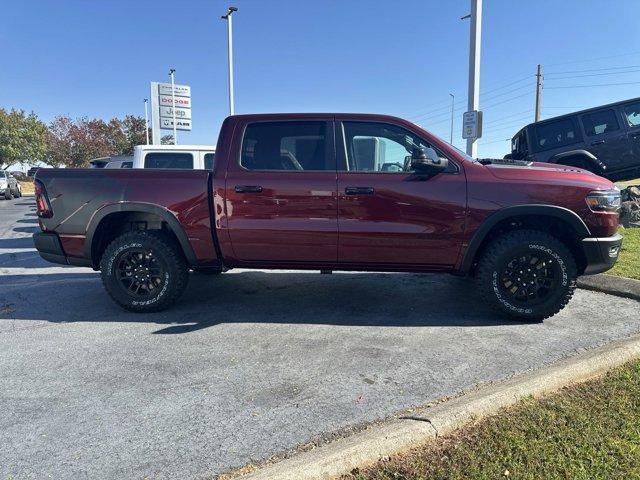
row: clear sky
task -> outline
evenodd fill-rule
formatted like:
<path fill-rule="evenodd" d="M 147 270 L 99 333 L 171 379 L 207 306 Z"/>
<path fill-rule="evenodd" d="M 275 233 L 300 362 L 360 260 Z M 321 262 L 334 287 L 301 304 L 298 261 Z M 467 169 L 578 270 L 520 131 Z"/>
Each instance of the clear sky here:
<path fill-rule="evenodd" d="M 149 96 L 149 81 L 168 81 L 168 67 L 176 67 L 176 82 L 192 85 L 193 132 L 179 132 L 179 143 L 215 143 L 221 122 L 227 114 L 226 25 L 220 17 L 231 3 L 240 9 L 234 16 L 236 113 L 298 111 L 339 111 L 387 113 L 406 117 L 448 140 L 450 123 L 449 92 L 456 98 L 454 143 L 461 147 L 461 117 L 466 108 L 469 36 L 469 22 L 459 18 L 469 13 L 469 0 L 231 0 L 101 0 L 5 0 L 0 13 L 0 107 L 34 110 L 45 122 L 60 114 L 106 118 L 144 113 L 142 99 Z M 503 155 L 508 149 L 508 139 L 523 125 L 533 120 L 535 69 L 542 63 L 545 75 L 542 108 L 543 118 L 616 100 L 640 96 L 640 0 L 484 0 L 480 105 L 485 114 L 485 134 L 480 141 L 479 156 Z"/>

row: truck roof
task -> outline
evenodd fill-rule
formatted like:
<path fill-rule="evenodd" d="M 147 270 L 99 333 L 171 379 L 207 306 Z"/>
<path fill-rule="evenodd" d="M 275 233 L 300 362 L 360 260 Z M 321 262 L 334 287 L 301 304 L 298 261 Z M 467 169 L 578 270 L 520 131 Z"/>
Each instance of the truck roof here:
<path fill-rule="evenodd" d="M 135 146 L 136 149 L 143 150 L 207 150 L 211 150 L 215 151 L 216 147 L 215 145 L 191 145 L 187 144 L 169 145 L 163 145 L 152 144 L 148 145 L 139 145 Z"/>

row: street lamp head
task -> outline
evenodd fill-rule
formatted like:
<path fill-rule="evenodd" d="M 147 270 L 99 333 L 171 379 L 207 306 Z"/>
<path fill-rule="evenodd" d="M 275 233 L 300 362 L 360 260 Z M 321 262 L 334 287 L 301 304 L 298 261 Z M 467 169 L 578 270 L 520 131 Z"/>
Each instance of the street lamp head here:
<path fill-rule="evenodd" d="M 221 16 L 221 19 L 228 19 L 231 15 L 232 13 L 237 11 L 239 10 L 235 7 L 231 6 L 232 7 L 228 7 L 228 10 L 226 15 Z"/>
<path fill-rule="evenodd" d="M 170 75 L 174 73 L 175 73 L 176 70 L 174 68 L 170 68 L 169 72 L 169 76 Z"/>

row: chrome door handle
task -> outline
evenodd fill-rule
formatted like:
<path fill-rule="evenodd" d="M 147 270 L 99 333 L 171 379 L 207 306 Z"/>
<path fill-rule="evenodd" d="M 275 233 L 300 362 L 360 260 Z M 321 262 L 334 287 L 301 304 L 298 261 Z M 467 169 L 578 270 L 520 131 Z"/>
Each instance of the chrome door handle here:
<path fill-rule="evenodd" d="M 236 185 L 234 189 L 236 193 L 260 193 L 263 191 L 263 187 L 258 185 Z"/>
<path fill-rule="evenodd" d="M 593 146 L 603 144 L 605 143 L 605 140 L 596 140 L 598 141 L 591 142 L 592 147 Z"/>
<path fill-rule="evenodd" d="M 346 187 L 345 190 L 345 194 L 348 195 L 371 195 L 375 192 L 373 187 Z"/>

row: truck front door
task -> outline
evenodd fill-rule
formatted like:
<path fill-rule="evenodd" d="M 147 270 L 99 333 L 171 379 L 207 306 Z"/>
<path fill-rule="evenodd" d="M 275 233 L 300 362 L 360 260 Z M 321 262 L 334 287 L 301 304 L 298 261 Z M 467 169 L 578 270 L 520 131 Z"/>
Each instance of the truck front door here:
<path fill-rule="evenodd" d="M 241 155 L 229 158 L 226 182 L 226 207 L 227 226 L 233 252 L 238 262 L 302 264 L 334 264 L 337 259 L 337 212 L 336 167 L 332 116 L 321 116 L 308 119 L 248 122 L 237 126 L 236 131 L 241 138 L 234 137 L 235 151 Z"/>
<path fill-rule="evenodd" d="M 410 151 L 414 148 L 431 147 L 427 141 L 405 128 L 388 123 L 351 120 L 347 117 L 336 120 L 336 140 L 338 156 L 338 222 L 339 234 L 338 261 L 342 264 L 367 265 L 393 269 L 447 269 L 454 265 L 458 256 L 464 229 L 466 202 L 466 183 L 463 168 L 453 162 L 445 172 L 429 177 L 412 171 L 410 165 Z"/>

